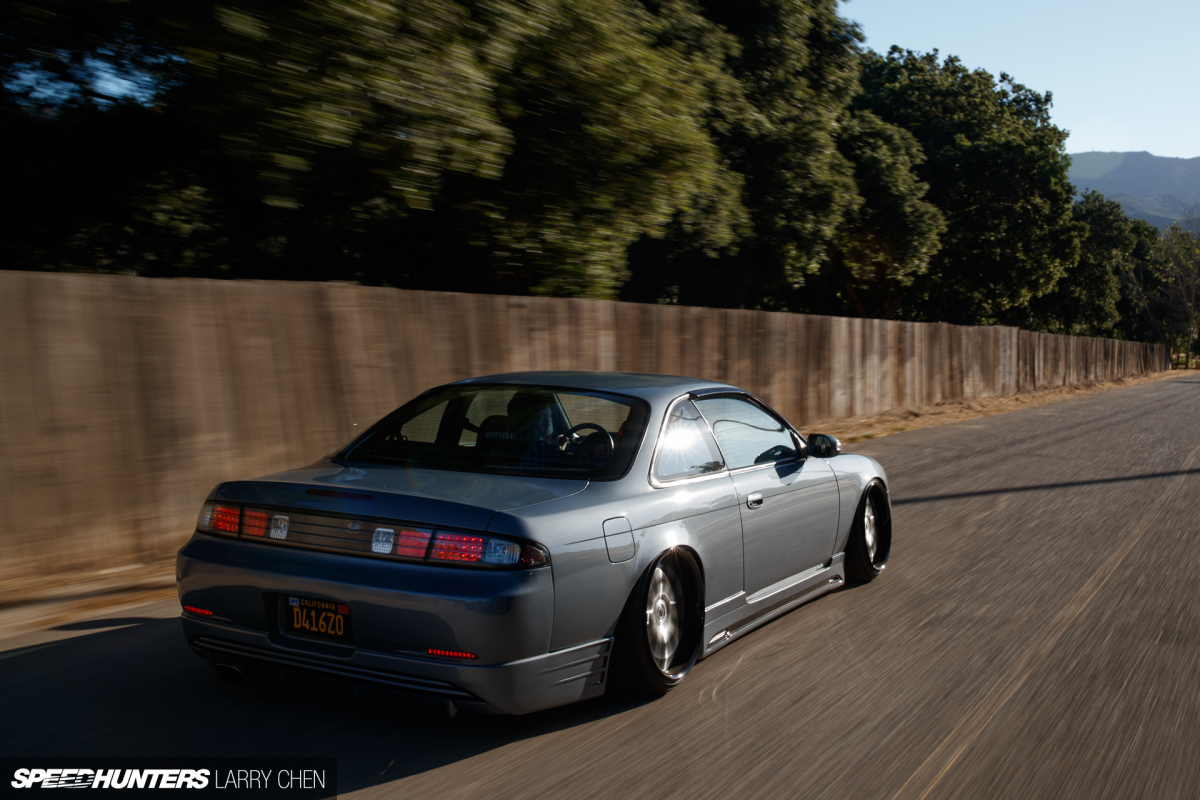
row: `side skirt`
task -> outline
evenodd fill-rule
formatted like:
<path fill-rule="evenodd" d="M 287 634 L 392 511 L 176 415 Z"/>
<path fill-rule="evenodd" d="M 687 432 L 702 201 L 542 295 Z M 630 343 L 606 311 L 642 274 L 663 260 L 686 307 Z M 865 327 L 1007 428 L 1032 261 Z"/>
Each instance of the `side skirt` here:
<path fill-rule="evenodd" d="M 829 566 L 815 570 L 811 574 L 798 576 L 796 583 L 785 592 L 775 592 L 765 595 L 758 603 L 748 602 L 743 608 L 710 623 L 705 630 L 706 644 L 703 650 L 703 657 L 707 657 L 739 637 L 816 598 L 845 584 L 844 553 L 839 553 L 832 558 Z"/>

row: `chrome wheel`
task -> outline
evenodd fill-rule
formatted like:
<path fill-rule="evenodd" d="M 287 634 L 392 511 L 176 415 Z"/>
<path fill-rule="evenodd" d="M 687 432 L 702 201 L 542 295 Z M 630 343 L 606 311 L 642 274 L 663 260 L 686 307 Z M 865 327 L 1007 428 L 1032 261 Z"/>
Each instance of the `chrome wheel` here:
<path fill-rule="evenodd" d="M 677 602 L 677 593 L 671 579 L 661 565 L 655 568 L 650 580 L 646 601 L 646 635 L 651 655 L 658 669 L 665 674 L 669 672 L 681 639 L 680 611 Z"/>
<path fill-rule="evenodd" d="M 864 541 L 868 558 L 873 563 L 875 559 L 877 547 L 877 533 L 875 512 L 872 500 L 868 497 L 865 503 L 862 521 Z"/>

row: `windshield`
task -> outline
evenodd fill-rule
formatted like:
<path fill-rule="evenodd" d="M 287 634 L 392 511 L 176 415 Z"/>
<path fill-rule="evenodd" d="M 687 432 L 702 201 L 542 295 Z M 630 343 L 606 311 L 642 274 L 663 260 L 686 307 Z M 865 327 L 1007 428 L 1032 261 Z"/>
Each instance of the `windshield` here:
<path fill-rule="evenodd" d="M 648 404 L 638 399 L 606 393 L 537 386 L 467 384 L 446 386 L 426 393 L 389 415 L 335 457 L 343 460 L 471 472 L 549 477 L 604 479 L 619 477 L 629 467 L 642 436 L 648 415 Z"/>

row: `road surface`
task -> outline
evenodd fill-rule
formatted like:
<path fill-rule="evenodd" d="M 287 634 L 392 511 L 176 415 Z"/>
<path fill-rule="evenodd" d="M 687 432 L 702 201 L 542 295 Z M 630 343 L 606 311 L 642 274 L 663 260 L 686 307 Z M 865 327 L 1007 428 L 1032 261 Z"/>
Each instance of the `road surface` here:
<path fill-rule="evenodd" d="M 610 698 L 521 718 L 456 717 L 299 686 L 273 690 L 222 685 L 184 645 L 172 601 L 0 640 L 0 755 L 337 755 L 343 797 L 772 797 L 915 798 L 1000 797 L 1200 797 L 1200 391 L 1200 375 L 1183 377 L 982 419 L 908 432 L 851 446 L 882 461 L 891 480 L 896 532 L 891 564 L 879 581 L 836 591 L 760 629 L 700 664 L 680 689 L 654 702 Z"/>

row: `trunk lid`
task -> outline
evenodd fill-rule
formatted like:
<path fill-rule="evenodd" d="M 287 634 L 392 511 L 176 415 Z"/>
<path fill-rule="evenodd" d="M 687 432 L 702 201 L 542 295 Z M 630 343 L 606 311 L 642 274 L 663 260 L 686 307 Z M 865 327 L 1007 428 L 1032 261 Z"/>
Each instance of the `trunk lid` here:
<path fill-rule="evenodd" d="M 496 511 L 509 511 L 577 494 L 588 486 L 585 479 L 557 479 L 470 473 L 371 465 L 347 465 L 323 460 L 308 467 L 269 475 L 249 480 L 225 483 L 218 487 L 215 500 L 299 509 L 319 514 L 392 519 L 427 525 L 470 529 L 484 531 Z"/>

